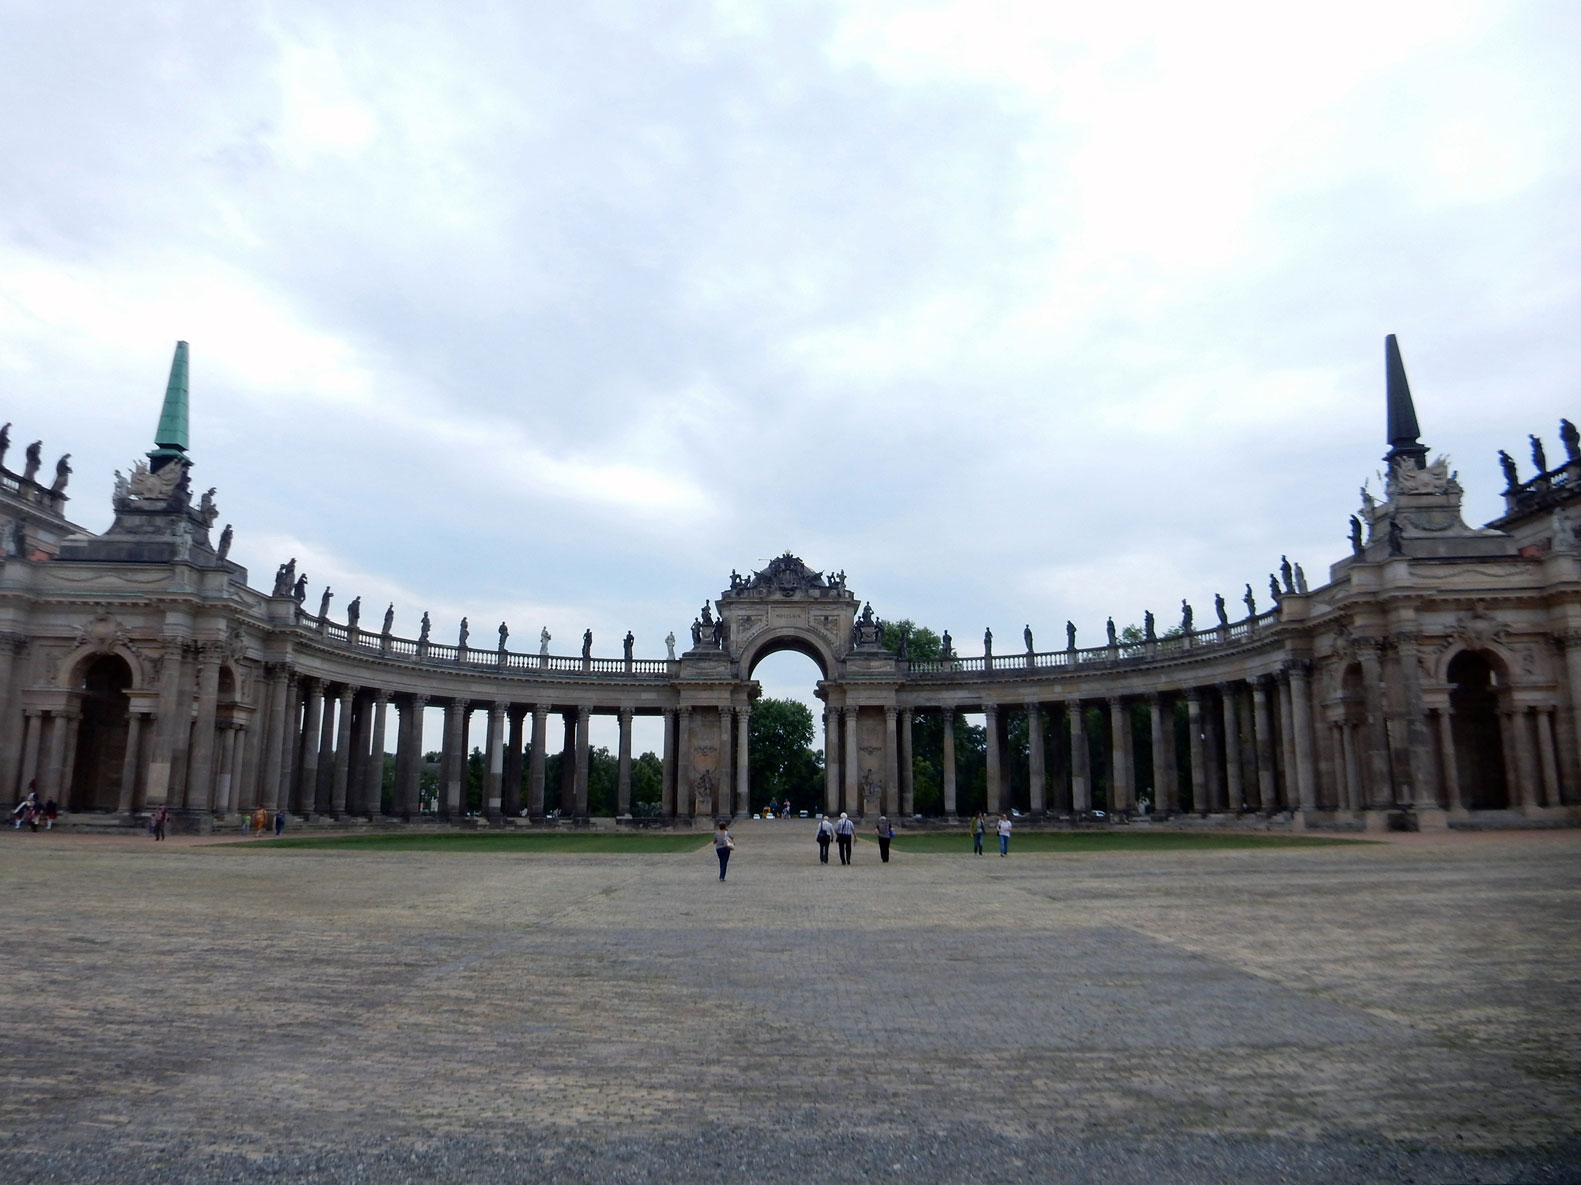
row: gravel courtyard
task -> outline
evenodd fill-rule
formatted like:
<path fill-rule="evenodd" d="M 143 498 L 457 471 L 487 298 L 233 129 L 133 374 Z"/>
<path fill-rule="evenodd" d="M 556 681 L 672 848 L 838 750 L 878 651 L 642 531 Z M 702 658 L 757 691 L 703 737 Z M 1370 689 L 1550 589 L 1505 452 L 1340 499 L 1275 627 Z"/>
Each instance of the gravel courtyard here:
<path fill-rule="evenodd" d="M 7 1039 L 0 1047 L 0 1181 L 846 1181 L 865 1177 L 914 1181 L 1581 1181 L 1581 832 L 1404 836 L 1376 844 L 1238 851 L 967 855 L 896 854 L 888 865 L 863 841 L 851 868 L 819 865 L 808 822 L 741 822 L 729 879 L 720 884 L 711 849 L 670 855 L 500 854 L 240 850 L 197 841 L 0 833 L 0 887 L 12 918 L 0 970 Z"/>

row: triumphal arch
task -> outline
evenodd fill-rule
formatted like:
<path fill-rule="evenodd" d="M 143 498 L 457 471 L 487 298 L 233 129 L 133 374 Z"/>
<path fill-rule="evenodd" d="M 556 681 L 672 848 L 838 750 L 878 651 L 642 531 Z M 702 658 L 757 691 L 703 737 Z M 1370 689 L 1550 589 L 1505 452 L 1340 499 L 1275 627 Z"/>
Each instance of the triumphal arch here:
<path fill-rule="evenodd" d="M 1579 821 L 1581 804 L 1581 433 L 1563 420 L 1555 464 L 1533 435 L 1531 476 L 1501 451 L 1505 513 L 1480 528 L 1463 522 L 1460 476 L 1425 446 L 1394 337 L 1385 345 L 1385 485 L 1362 495 L 1349 524 L 1350 546 L 1316 581 L 1286 559 L 1263 585 L 1216 596 L 1211 617 L 1182 602 L 1179 624 L 1159 631 L 1150 611 L 1142 633 L 1080 647 L 1072 624 L 1061 648 L 996 651 L 985 633 L 981 653 L 912 656 L 838 571 L 816 571 L 789 552 L 721 589 L 697 613 L 682 651 L 671 634 L 663 657 L 637 657 L 629 633 L 619 656 L 594 656 L 589 633 L 578 655 L 511 647 L 507 625 L 479 644 L 463 621 L 453 640 L 434 638 L 426 613 L 416 637 L 394 632 L 394 606 L 364 622 L 359 597 L 335 612 L 327 588 L 311 606 L 307 578 L 289 557 L 260 585 L 229 556 L 232 526 L 221 526 L 217 488 L 200 489 L 187 435 L 187 344 L 178 344 L 151 451 L 113 481 L 113 525 L 96 535 L 69 519 L 69 453 L 43 474 L 42 441 L 27 446 L 22 469 L 6 468 L 10 424 L 0 436 L 0 802 L 35 791 L 76 818 L 131 822 L 162 805 L 196 828 L 260 808 L 318 820 L 462 820 L 466 756 L 476 744 L 485 754 L 483 817 L 493 821 L 588 815 L 589 723 L 596 714 L 619 720 L 616 816 L 632 815 L 632 720 L 663 718 L 662 815 L 680 823 L 748 810 L 753 670 L 767 653 L 795 649 L 818 664 L 824 728 L 824 809 L 912 819 L 918 721 L 938 718 L 939 815 L 958 814 L 954 719 L 971 712 L 987 726 L 985 808 L 1078 823 L 1136 813 L 1145 795 L 1156 819 L 1211 816 L 1339 826 L 1439 826 L 1510 820 Z M 422 812 L 423 720 L 430 709 L 445 716 L 437 810 Z M 394 754 L 394 795 L 384 794 L 385 756 Z M 560 753 L 556 785 L 547 785 L 550 751 Z"/>

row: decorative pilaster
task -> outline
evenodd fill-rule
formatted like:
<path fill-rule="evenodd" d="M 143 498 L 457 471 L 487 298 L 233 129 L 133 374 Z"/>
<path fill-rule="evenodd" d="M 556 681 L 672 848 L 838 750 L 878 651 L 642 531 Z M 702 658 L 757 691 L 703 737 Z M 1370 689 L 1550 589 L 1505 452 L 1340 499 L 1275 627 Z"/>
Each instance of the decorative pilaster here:
<path fill-rule="evenodd" d="M 1453 815 L 1464 815 L 1465 809 L 1460 784 L 1457 757 L 1454 749 L 1452 712 L 1448 709 L 1433 712 L 1439 755 L 1439 763 L 1445 794 L 1446 807 Z"/>
<path fill-rule="evenodd" d="M 899 814 L 898 709 L 890 705 L 884 708 L 886 735 L 885 752 L 886 756 L 885 783 L 881 800 L 880 813 Z"/>
<path fill-rule="evenodd" d="M 843 799 L 846 811 L 854 815 L 862 813 L 859 789 L 859 771 L 858 722 L 859 708 L 847 706 L 844 711 L 845 721 L 845 734 L 843 748 L 845 771 L 845 781 Z"/>
<path fill-rule="evenodd" d="M 223 646 L 206 642 L 197 648 L 199 666 L 197 716 L 192 732 L 192 753 L 185 806 L 189 810 L 212 814 L 215 802 L 214 754 L 220 668 Z"/>

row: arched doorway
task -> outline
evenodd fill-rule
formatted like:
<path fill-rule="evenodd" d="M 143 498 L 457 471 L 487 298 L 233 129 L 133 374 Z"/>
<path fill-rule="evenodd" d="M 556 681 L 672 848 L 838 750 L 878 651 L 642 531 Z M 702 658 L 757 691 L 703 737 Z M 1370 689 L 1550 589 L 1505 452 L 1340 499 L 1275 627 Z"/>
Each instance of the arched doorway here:
<path fill-rule="evenodd" d="M 131 670 L 123 659 L 113 654 L 96 657 L 83 671 L 81 687 L 81 712 L 72 784 L 67 808 L 74 811 L 98 810 L 111 811 L 118 807 L 120 785 L 128 734 L 128 690 L 132 682 Z"/>
<path fill-rule="evenodd" d="M 1484 655 L 1470 650 L 1455 656 L 1449 665 L 1451 723 L 1458 777 L 1463 799 L 1467 807 L 1475 810 L 1506 809 L 1509 805 L 1503 745 L 1497 711 L 1497 681 L 1495 668 Z"/>
<path fill-rule="evenodd" d="M 755 813 L 766 808 L 772 801 L 782 808 L 787 800 L 794 811 L 815 815 L 824 808 L 827 784 L 824 708 L 813 692 L 823 675 L 822 656 L 801 645 L 761 647 L 753 657 L 747 676 L 759 684 L 759 693 L 752 703 L 748 752 L 750 809 Z"/>

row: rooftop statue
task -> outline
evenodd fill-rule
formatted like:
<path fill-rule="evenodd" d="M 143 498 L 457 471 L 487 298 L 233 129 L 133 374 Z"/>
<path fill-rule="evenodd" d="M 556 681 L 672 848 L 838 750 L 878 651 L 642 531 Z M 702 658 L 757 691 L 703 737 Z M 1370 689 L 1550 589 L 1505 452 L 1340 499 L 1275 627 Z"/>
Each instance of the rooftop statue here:
<path fill-rule="evenodd" d="M 509 632 L 506 622 L 502 621 L 499 626 L 498 633 L 498 650 L 503 653 L 506 648 Z"/>
<path fill-rule="evenodd" d="M 210 487 L 201 497 L 198 515 L 206 527 L 211 527 L 217 519 L 218 511 L 213 498 L 217 487 Z"/>
<path fill-rule="evenodd" d="M 909 661 L 909 634 L 903 633 L 900 636 L 897 649 L 897 658 L 901 661 Z"/>
<path fill-rule="evenodd" d="M 431 621 L 428 611 L 423 612 L 420 622 L 419 645 L 426 648 L 429 642 L 431 627 Z"/>
<path fill-rule="evenodd" d="M 1540 438 L 1532 433 L 1529 438 L 1534 466 L 1536 467 L 1539 477 L 1548 471 L 1544 447 Z"/>
<path fill-rule="evenodd" d="M 1516 464 L 1513 459 L 1506 451 L 1501 449 L 1498 454 L 1499 460 L 1507 485 L 1506 492 L 1514 491 L 1520 484 Z"/>
<path fill-rule="evenodd" d="M 1067 638 L 1067 649 L 1073 652 L 1076 648 L 1077 630 L 1072 620 L 1067 620 L 1065 626 L 1065 630 Z M 1031 648 L 1029 645 L 1029 652 Z"/>
<path fill-rule="evenodd" d="M 1257 612 L 1255 598 L 1251 584 L 1247 582 L 1243 597 L 1243 601 L 1247 610 L 1248 617 L 1255 617 Z"/>
<path fill-rule="evenodd" d="M 1147 642 L 1157 642 L 1155 617 L 1151 610 L 1144 611 L 1144 637 Z"/>
<path fill-rule="evenodd" d="M 1360 519 L 1354 514 L 1349 517 L 1350 531 L 1349 537 L 1354 555 L 1359 556 L 1363 554 L 1364 547 L 1362 537 L 1362 525 Z"/>
<path fill-rule="evenodd" d="M 1183 598 L 1181 603 L 1182 609 L 1182 633 L 1190 635 L 1193 631 L 1194 616 L 1192 608 L 1186 599 Z"/>
<path fill-rule="evenodd" d="M 675 648 L 676 640 L 673 630 L 666 635 L 665 642 L 667 649 L 667 659 L 672 662 L 676 660 Z"/>
<path fill-rule="evenodd" d="M 360 620 L 361 599 L 359 595 L 349 602 L 347 608 L 347 621 L 348 629 L 357 630 Z"/>
<path fill-rule="evenodd" d="M 69 463 L 70 453 L 64 455 L 57 461 L 56 476 L 51 488 L 52 492 L 57 493 L 63 492 L 73 471 Z"/>
<path fill-rule="evenodd" d="M 1114 621 L 1112 616 L 1107 619 L 1106 628 L 1107 645 L 1112 648 L 1117 645 L 1117 635 Z"/>
<path fill-rule="evenodd" d="M 543 627 L 540 634 L 540 657 L 547 657 L 551 635 L 547 628 Z"/>
<path fill-rule="evenodd" d="M 1292 567 L 1286 556 L 1282 555 L 1279 569 L 1283 586 L 1283 591 L 1288 594 L 1293 594 L 1295 590 Z"/>
<path fill-rule="evenodd" d="M 627 634 L 623 640 L 623 646 L 624 658 L 628 663 L 633 659 L 634 639 L 634 635 L 629 629 Z"/>
<path fill-rule="evenodd" d="M 1563 418 L 1560 422 L 1559 436 L 1566 450 L 1568 463 L 1574 463 L 1581 459 L 1581 433 L 1572 422 Z M 3 455 L 3 449 L 0 449 L 0 455 Z"/>
<path fill-rule="evenodd" d="M 118 508 L 123 503 L 130 498 L 130 483 L 120 470 L 116 469 L 114 473 L 114 485 L 112 497 L 112 504 Z"/>
<path fill-rule="evenodd" d="M 945 630 L 942 635 L 941 640 L 941 656 L 945 659 L 949 659 L 953 657 L 952 641 L 949 631 Z"/>
<path fill-rule="evenodd" d="M 393 601 L 388 606 L 383 618 L 381 634 L 387 637 L 391 635 L 393 631 L 394 615 Z"/>
<path fill-rule="evenodd" d="M 227 523 L 221 534 L 217 550 L 217 555 L 220 560 L 225 560 L 232 545 L 233 539 L 233 526 Z"/>
<path fill-rule="evenodd" d="M 26 462 L 23 480 L 30 482 L 34 481 L 41 464 L 41 439 L 29 445 L 26 450 Z"/>
<path fill-rule="evenodd" d="M 4 458 L 9 449 L 10 443 L 10 434 L 11 422 L 7 421 L 4 425 L 0 425 L 0 465 L 3 465 Z"/>
<path fill-rule="evenodd" d="M 1269 580 L 1270 595 L 1275 605 L 1279 604 L 1282 594 L 1281 589 L 1277 578 L 1274 574 L 1270 573 Z"/>
<path fill-rule="evenodd" d="M 294 583 L 292 587 L 292 595 L 299 607 L 305 602 L 306 591 L 308 582 L 308 576 L 304 572 Z"/>
<path fill-rule="evenodd" d="M 1225 599 L 1221 593 L 1215 593 L 1215 610 L 1220 626 L 1226 626 L 1229 624 Z"/>
<path fill-rule="evenodd" d="M 1029 624 L 1024 626 L 1023 636 L 1026 652 L 1030 654 L 1034 652 L 1033 635 Z"/>
<path fill-rule="evenodd" d="M 786 596 L 791 596 L 800 591 L 825 587 L 826 583 L 822 574 L 812 570 L 799 558 L 788 551 L 769 562 L 766 567 L 749 578 L 742 578 L 741 588 L 763 588 L 778 592 Z"/>
<path fill-rule="evenodd" d="M 1375 498 L 1370 492 L 1368 486 L 1365 482 L 1360 488 L 1360 495 L 1364 511 L 1370 514 L 1375 505 Z"/>
<path fill-rule="evenodd" d="M 1403 544 L 1403 531 L 1397 518 L 1391 517 L 1389 522 L 1388 539 L 1389 556 L 1401 556 L 1405 554 Z"/>
<path fill-rule="evenodd" d="M 1294 566 L 1294 573 L 1296 589 L 1299 595 L 1308 595 L 1308 587 L 1306 577 L 1301 565 L 1298 561 Z"/>
<path fill-rule="evenodd" d="M 582 646 L 582 659 L 591 659 L 591 651 L 593 640 L 591 629 L 585 630 Z"/>
<path fill-rule="evenodd" d="M 993 638 L 991 628 L 985 628 L 983 647 L 984 645 L 984 657 L 992 657 L 992 644 Z"/>
<path fill-rule="evenodd" d="M 327 619 L 330 604 L 333 595 L 330 587 L 326 586 L 323 591 L 318 615 L 321 620 Z M 304 588 L 306 579 L 304 574 L 303 581 Z"/>
<path fill-rule="evenodd" d="M 458 639 L 458 651 L 466 651 L 469 634 L 469 623 L 468 618 L 464 616 L 461 620 L 459 628 Z"/>

